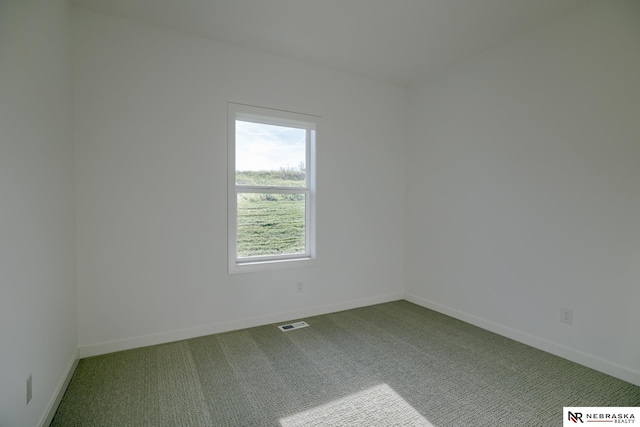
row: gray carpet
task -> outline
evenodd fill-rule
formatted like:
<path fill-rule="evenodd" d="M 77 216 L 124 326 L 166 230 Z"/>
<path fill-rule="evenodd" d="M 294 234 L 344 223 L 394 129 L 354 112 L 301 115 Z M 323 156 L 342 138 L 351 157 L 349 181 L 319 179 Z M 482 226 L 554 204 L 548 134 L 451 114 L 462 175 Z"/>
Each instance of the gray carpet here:
<path fill-rule="evenodd" d="M 384 304 L 303 319 L 311 326 L 282 333 L 275 324 L 89 358 L 81 360 L 51 425 L 56 426 L 275 426 L 281 427 L 350 426 L 415 426 L 426 427 L 465 426 L 561 426 L 563 406 L 640 406 L 640 387 L 622 381 L 405 301 Z"/>

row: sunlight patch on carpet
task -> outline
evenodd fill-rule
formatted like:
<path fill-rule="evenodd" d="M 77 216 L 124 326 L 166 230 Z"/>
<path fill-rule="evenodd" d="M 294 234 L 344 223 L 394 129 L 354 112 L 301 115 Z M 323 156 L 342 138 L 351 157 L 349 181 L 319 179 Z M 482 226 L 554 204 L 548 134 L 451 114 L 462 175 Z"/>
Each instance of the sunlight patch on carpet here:
<path fill-rule="evenodd" d="M 424 427 L 435 427 L 409 404 L 387 384 L 381 384 L 343 398 L 285 418 L 280 419 L 281 426 L 285 427 L 356 426 L 378 427 L 399 426 Z"/>

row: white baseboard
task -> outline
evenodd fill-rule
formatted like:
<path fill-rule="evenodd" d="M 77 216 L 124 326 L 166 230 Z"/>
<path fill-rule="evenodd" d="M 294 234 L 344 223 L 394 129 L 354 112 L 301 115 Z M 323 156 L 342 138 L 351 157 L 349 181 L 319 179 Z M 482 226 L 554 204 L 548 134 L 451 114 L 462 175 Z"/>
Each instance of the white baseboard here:
<path fill-rule="evenodd" d="M 404 298 L 408 301 L 463 321 L 514 340 L 563 358 L 631 383 L 640 386 L 640 372 L 622 366 L 556 343 L 503 325 L 474 315 L 463 312 L 429 300 L 409 294 L 405 294 Z"/>
<path fill-rule="evenodd" d="M 130 338 L 116 341 L 88 345 L 79 347 L 79 357 L 83 358 L 136 348 L 166 343 L 235 330 L 280 322 L 293 320 L 356 308 L 404 299 L 404 293 L 395 293 L 386 295 L 349 301 L 328 305 L 306 308 L 254 318 L 248 318 L 215 324 L 186 329 Z"/>
<path fill-rule="evenodd" d="M 39 424 L 40 427 L 48 427 L 51 423 L 54 417 L 58 407 L 71 380 L 79 361 L 79 349 L 77 349 L 74 354 L 68 366 L 55 391 Z"/>

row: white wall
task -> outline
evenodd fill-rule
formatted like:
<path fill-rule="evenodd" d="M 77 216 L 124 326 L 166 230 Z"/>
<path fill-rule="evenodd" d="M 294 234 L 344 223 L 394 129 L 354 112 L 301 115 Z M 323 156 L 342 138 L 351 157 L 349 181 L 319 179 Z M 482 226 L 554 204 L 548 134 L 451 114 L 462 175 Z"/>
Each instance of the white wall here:
<path fill-rule="evenodd" d="M 49 411 L 57 405 L 54 400 L 73 364 L 77 348 L 76 297 L 74 270 L 74 232 L 71 62 L 70 57 L 70 7 L 67 0 L 34 1 L 28 0 L 2 0 L 0 4 L 0 425 L 33 427 L 41 423 L 48 425 Z M 27 407 L 25 379 L 30 372 L 33 380 L 33 398 Z"/>
<path fill-rule="evenodd" d="M 640 2 L 602 0 L 563 19 L 449 70 L 436 80 L 415 85 L 409 91 L 406 190 L 406 290 L 410 299 L 640 384 L 640 310 L 640 81 Z M 558 322 L 561 305 L 574 309 L 573 326 Z"/>
<path fill-rule="evenodd" d="M 403 175 L 406 96 L 402 88 L 298 62 L 236 48 L 206 40 L 74 8 L 73 17 L 73 53 L 77 205 L 77 271 L 79 310 L 79 340 L 83 356 L 202 334 L 301 315 L 401 298 L 403 289 Z M 229 101 L 319 115 L 323 117 L 318 142 L 318 213 L 319 267 L 234 275 L 227 274 L 226 183 L 226 108 Z M 305 292 L 297 295 L 294 287 L 299 279 L 305 282 Z"/>

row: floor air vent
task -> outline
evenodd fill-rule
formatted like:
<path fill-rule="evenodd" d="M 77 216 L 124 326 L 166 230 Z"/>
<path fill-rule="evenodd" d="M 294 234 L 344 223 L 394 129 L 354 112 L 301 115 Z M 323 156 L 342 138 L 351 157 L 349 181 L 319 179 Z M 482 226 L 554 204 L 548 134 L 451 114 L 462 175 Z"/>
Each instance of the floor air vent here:
<path fill-rule="evenodd" d="M 309 326 L 306 322 L 302 321 L 299 322 L 282 325 L 278 327 L 281 330 L 285 332 L 291 330 L 302 328 Z"/>

